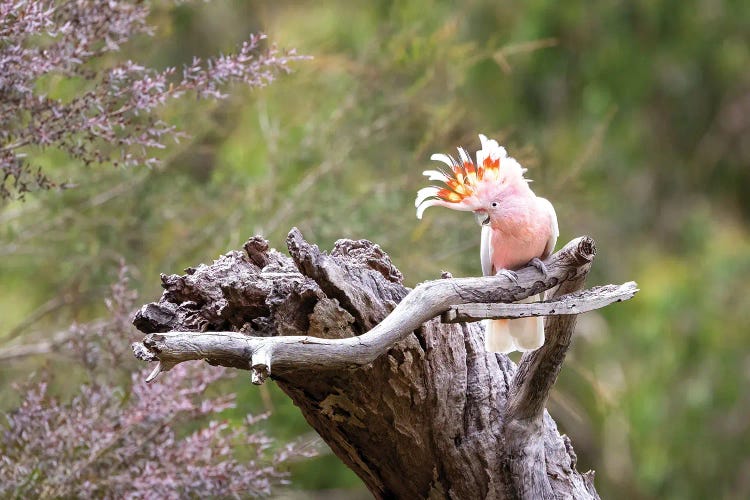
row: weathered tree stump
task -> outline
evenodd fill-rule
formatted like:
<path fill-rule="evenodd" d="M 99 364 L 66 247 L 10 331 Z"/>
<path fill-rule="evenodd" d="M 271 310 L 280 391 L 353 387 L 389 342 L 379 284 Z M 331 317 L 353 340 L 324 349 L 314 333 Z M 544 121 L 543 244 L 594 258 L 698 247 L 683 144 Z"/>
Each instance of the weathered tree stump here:
<path fill-rule="evenodd" d="M 295 228 L 286 239 L 291 258 L 270 249 L 262 237 L 251 238 L 241 251 L 230 252 L 210 264 L 188 269 L 184 276 L 162 276 L 164 291 L 160 301 L 143 306 L 133 322 L 147 336 L 133 347 L 138 358 L 159 362 L 150 379 L 180 362 L 193 359 L 252 371 L 255 384 L 271 376 L 340 459 L 360 477 L 376 498 L 529 498 L 598 498 L 593 483 L 593 472 L 579 473 L 570 439 L 560 434 L 544 406 L 565 357 L 575 321 L 575 313 L 629 298 L 637 291 L 633 282 L 559 297 L 581 289 L 595 252 L 593 241 L 586 237 L 575 240 L 547 260 L 548 274 L 544 277 L 533 266 L 518 271 L 518 284 L 503 277 L 444 279 L 423 283 L 411 291 L 402 284 L 402 276 L 379 246 L 365 240 L 339 240 L 329 255 L 305 241 Z M 541 349 L 523 356 L 518 368 L 507 356 L 484 351 L 483 328 L 477 323 L 447 323 L 468 312 L 451 306 L 476 303 L 505 303 L 495 317 L 518 317 L 531 314 L 557 314 L 547 318 L 547 341 Z M 545 304 L 508 304 L 539 293 L 550 289 Z M 485 317 L 491 311 L 493 306 L 481 306 Z"/>

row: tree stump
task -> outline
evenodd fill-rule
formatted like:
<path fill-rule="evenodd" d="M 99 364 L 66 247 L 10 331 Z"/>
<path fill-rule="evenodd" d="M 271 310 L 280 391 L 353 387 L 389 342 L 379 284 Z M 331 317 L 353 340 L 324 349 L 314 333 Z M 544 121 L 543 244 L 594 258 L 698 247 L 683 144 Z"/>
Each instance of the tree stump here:
<path fill-rule="evenodd" d="M 291 258 L 269 248 L 263 237 L 252 237 L 241 251 L 230 252 L 210 264 L 187 269 L 185 275 L 161 275 L 164 291 L 160 300 L 142 307 L 133 322 L 147 336 L 133 347 L 138 358 L 159 362 L 150 379 L 179 362 L 192 359 L 252 371 L 255 384 L 270 376 L 294 402 L 307 420 L 340 459 L 360 477 L 376 498 L 522 498 L 527 499 L 598 498 L 593 482 L 594 472 L 578 473 L 571 440 L 561 435 L 544 406 L 568 350 L 576 316 L 582 306 L 592 308 L 630 298 L 636 291 L 634 282 L 605 290 L 610 294 L 606 301 L 601 288 L 567 296 L 581 289 L 596 250 L 591 238 L 577 238 L 547 260 L 547 276 L 530 266 L 518 271 L 518 283 L 502 276 L 434 280 L 410 290 L 386 253 L 367 240 L 338 240 L 329 255 L 307 242 L 295 228 L 286 239 Z M 494 303 L 505 307 L 498 317 L 519 317 L 533 313 L 534 304 L 508 304 L 546 290 L 549 300 L 535 314 L 557 314 L 547 318 L 545 346 L 522 357 L 518 367 L 505 355 L 485 352 L 482 326 L 475 322 L 453 322 L 444 315 L 455 304 Z"/>

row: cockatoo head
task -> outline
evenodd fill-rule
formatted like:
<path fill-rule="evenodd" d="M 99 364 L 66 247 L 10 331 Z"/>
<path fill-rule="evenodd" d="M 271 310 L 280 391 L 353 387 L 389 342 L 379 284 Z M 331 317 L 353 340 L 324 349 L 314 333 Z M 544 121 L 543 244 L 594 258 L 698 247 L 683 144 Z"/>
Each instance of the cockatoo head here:
<path fill-rule="evenodd" d="M 476 165 L 463 148 L 458 147 L 459 161 L 447 154 L 432 154 L 431 160 L 442 162 L 450 169 L 427 170 L 422 173 L 431 180 L 443 182 L 447 187 L 430 186 L 419 190 L 415 201 L 417 219 L 421 219 L 425 210 L 432 206 L 441 206 L 456 210 L 473 212 L 481 225 L 489 224 L 491 216 L 500 208 L 504 200 L 522 190 L 529 190 L 527 180 L 522 176 L 526 171 L 515 159 L 508 157 L 505 149 L 494 140 L 490 140 L 485 136 L 480 134 L 481 148 L 476 153 Z"/>

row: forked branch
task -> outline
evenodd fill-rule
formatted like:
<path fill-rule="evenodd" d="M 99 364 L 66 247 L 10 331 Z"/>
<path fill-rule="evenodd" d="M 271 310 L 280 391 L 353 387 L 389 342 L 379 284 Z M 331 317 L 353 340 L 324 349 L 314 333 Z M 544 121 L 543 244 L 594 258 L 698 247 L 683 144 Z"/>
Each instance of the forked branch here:
<path fill-rule="evenodd" d="M 602 307 L 615 301 L 628 300 L 636 292 L 635 283 L 597 288 L 542 303 L 509 304 L 586 275 L 594 254 L 593 241 L 586 236 L 572 241 L 548 260 L 546 277 L 532 266 L 519 270 L 517 284 L 502 276 L 474 278 L 453 278 L 424 282 L 411 291 L 384 320 L 362 335 L 340 339 L 328 339 L 306 336 L 262 337 L 233 332 L 184 332 L 174 331 L 147 335 L 142 342 L 134 344 L 135 355 L 140 359 L 159 362 L 149 380 L 180 362 L 203 359 L 213 364 L 252 370 L 252 383 L 262 383 L 269 375 L 301 370 L 323 371 L 357 367 L 373 361 L 428 320 L 445 313 L 444 320 L 451 321 L 481 317 L 515 318 L 533 315 L 573 314 Z M 485 310 L 484 316 L 476 312 L 476 307 Z"/>

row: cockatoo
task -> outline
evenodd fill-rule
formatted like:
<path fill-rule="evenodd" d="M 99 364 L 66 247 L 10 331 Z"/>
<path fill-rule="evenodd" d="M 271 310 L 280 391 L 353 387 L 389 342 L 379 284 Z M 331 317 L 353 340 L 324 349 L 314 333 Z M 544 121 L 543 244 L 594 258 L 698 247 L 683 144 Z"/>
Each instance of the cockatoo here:
<path fill-rule="evenodd" d="M 431 180 L 444 183 L 446 187 L 429 186 L 419 190 L 415 202 L 418 220 L 429 206 L 442 206 L 456 210 L 473 212 L 481 228 L 480 258 L 483 275 L 503 274 L 516 282 L 517 276 L 514 271 L 529 264 L 533 265 L 546 275 L 547 271 L 543 261 L 553 252 L 559 233 L 555 210 L 549 201 L 535 195 L 529 186 L 530 180 L 524 178 L 525 169 L 495 141 L 479 134 L 481 148 L 476 153 L 476 165 L 463 148 L 458 148 L 458 161 L 447 154 L 433 154 L 430 159 L 444 163 L 449 169 L 426 170 L 422 173 Z M 485 344 L 488 351 L 508 353 L 514 351 L 533 351 L 544 344 L 544 322 L 541 316 L 510 320 L 486 320 L 485 325 Z"/>

